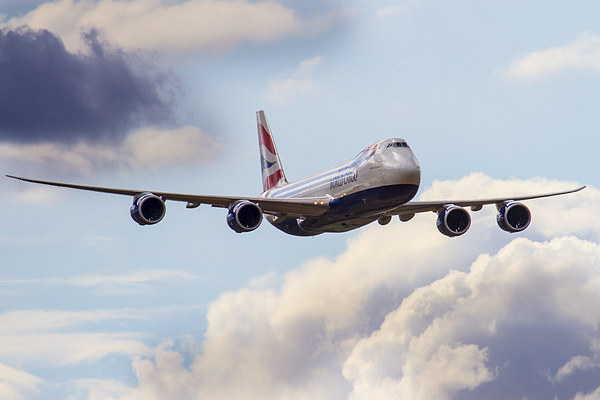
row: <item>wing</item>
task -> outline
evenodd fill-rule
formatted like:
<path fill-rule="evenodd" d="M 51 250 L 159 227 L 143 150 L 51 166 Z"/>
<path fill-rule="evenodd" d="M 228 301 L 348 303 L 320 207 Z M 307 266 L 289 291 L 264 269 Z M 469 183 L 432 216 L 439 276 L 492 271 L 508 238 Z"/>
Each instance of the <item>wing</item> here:
<path fill-rule="evenodd" d="M 228 208 L 234 202 L 242 200 L 247 200 L 252 202 L 258 204 L 263 212 L 269 214 L 286 214 L 292 216 L 319 216 L 326 212 L 329 208 L 329 198 L 276 199 L 257 197 L 217 196 L 184 194 L 145 190 L 122 189 L 81 185 L 32 179 L 9 175 L 7 177 L 33 183 L 61 187 L 97 192 L 130 196 L 134 196 L 144 193 L 151 193 L 162 198 L 164 200 L 187 202 L 187 208 L 193 208 L 202 204 L 206 204 L 216 207 Z"/>
<path fill-rule="evenodd" d="M 462 207 L 470 207 L 474 211 L 478 211 L 485 205 L 492 204 L 501 205 L 507 202 L 514 201 L 518 201 L 549 197 L 573 193 L 583 190 L 587 186 L 583 186 L 578 188 L 566 191 L 535 195 L 510 197 L 505 197 L 474 200 L 458 200 L 436 201 L 422 201 L 410 202 L 399 206 L 387 212 L 386 215 L 408 215 L 417 213 L 430 211 L 437 212 L 449 205 L 454 205 Z"/>

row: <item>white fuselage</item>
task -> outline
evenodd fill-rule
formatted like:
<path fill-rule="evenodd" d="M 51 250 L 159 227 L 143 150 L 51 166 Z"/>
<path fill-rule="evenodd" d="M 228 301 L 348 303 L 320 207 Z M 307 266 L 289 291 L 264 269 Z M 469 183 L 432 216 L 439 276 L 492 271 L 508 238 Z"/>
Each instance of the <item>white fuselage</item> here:
<path fill-rule="evenodd" d="M 312 235 L 324 232 L 346 231 L 366 224 L 385 215 L 385 211 L 410 201 L 416 193 L 420 184 L 420 166 L 412 151 L 403 139 L 396 138 L 381 141 L 365 149 L 353 159 L 334 167 L 286 184 L 275 187 L 261 194 L 261 197 L 274 198 L 330 198 L 330 210 L 323 216 L 299 220 L 282 217 L 268 217 L 269 222 L 288 233 L 300 235 Z"/>

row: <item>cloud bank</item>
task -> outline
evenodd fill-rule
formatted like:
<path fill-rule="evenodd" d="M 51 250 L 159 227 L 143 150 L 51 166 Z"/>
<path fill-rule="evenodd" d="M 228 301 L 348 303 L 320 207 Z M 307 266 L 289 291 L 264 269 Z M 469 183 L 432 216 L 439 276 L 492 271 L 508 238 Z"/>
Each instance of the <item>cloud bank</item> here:
<path fill-rule="evenodd" d="M 0 88 L 0 139 L 21 143 L 29 143 L 42 141 L 71 142 L 84 138 L 89 141 L 113 140 L 123 138 L 129 129 L 145 124 L 164 124 L 172 119 L 173 84 L 168 74 L 156 71 L 148 64 L 143 70 L 136 59 L 100 41 L 97 32 L 91 31 L 83 35 L 90 54 L 83 55 L 68 52 L 59 38 L 46 30 L 36 31 L 25 27 L 14 30 L 0 30 Z"/>
<path fill-rule="evenodd" d="M 202 52 L 225 52 L 244 42 L 258 43 L 277 41 L 290 36 L 316 33 L 326 28 L 335 17 L 332 13 L 307 20 L 299 17 L 295 11 L 275 1 L 218 0 L 190 0 L 179 2 L 163 0 L 135 0 L 131 1 L 109 0 L 60 0 L 41 5 L 21 18 L 13 18 L 6 23 L 10 26 L 27 25 L 37 29 L 47 29 L 60 36 L 71 51 L 83 48 L 79 35 L 80 30 L 92 27 L 101 30 L 112 43 L 129 50 L 140 49 L 178 55 Z"/>
<path fill-rule="evenodd" d="M 194 126 L 187 126 L 173 129 L 142 128 L 132 132 L 121 142 L 113 143 L 91 143 L 83 140 L 70 144 L 46 142 L 30 144 L 10 143 L 0 143 L 0 158 L 13 164 L 20 171 L 31 169 L 51 171 L 62 174 L 69 174 L 75 171 L 79 174 L 90 174 L 99 170 L 109 170 L 120 169 L 132 171 L 139 170 L 158 170 L 164 167 L 193 165 L 211 158 L 219 148 L 220 144 L 219 140 Z"/>
<path fill-rule="evenodd" d="M 112 381 L 87 383 L 90 393 L 108 393 L 118 399 L 199 398 L 256 399 L 320 399 L 413 398 L 418 399 L 597 398 L 600 391 L 600 314 L 600 255 L 599 216 L 590 213 L 590 204 L 597 204 L 600 191 L 591 187 L 578 194 L 529 202 L 534 220 L 525 234 L 509 235 L 495 226 L 493 206 L 475 214 L 470 232 L 458 238 L 449 239 L 436 232 L 434 215 L 419 215 L 406 225 L 396 222 L 385 227 L 373 226 L 363 230 L 336 259 L 314 259 L 282 276 L 278 284 L 263 278 L 237 291 L 224 293 L 207 308 L 207 329 L 200 345 L 190 338 L 183 346 L 170 340 L 133 358 L 132 367 L 138 385 L 117 385 Z M 476 173 L 457 181 L 437 181 L 421 198 L 438 197 L 458 198 L 511 192 L 542 193 L 576 185 L 542 179 L 499 181 Z M 585 220 L 577 217 L 579 213 L 588 215 Z M 545 223 L 549 219 L 561 223 Z"/>
<path fill-rule="evenodd" d="M 157 68 L 145 54 L 157 52 L 161 55 L 194 55 L 207 52 L 222 54 L 244 43 L 262 43 L 315 34 L 327 29 L 344 12 L 334 8 L 306 18 L 298 11 L 277 1 L 215 0 L 191 0 L 174 2 L 166 0 L 60 0 L 44 3 L 22 16 L 12 18 L 0 24 L 0 87 L 0 152 L 15 170 L 23 171 L 23 166 L 38 166 L 46 170 L 72 175 L 116 168 L 139 169 L 176 165 L 188 165 L 213 156 L 219 142 L 197 127 L 174 128 L 174 104 L 178 94 L 178 83 L 171 73 Z M 309 76 L 319 62 L 319 57 L 304 62 L 293 78 L 270 83 L 269 96 L 278 99 L 316 90 Z"/>
<path fill-rule="evenodd" d="M 220 145 L 216 138 L 194 126 L 166 128 L 173 125 L 177 82 L 170 73 L 158 69 L 138 54 L 127 53 L 102 41 L 97 31 L 92 30 L 83 35 L 89 52 L 85 53 L 69 53 L 58 37 L 48 31 L 22 27 L 14 30 L 0 30 L 0 146 L 0 158 L 22 174 L 33 169 L 63 174 L 86 174 L 118 168 L 127 170 L 156 169 L 173 166 L 189 166 L 211 158 Z"/>

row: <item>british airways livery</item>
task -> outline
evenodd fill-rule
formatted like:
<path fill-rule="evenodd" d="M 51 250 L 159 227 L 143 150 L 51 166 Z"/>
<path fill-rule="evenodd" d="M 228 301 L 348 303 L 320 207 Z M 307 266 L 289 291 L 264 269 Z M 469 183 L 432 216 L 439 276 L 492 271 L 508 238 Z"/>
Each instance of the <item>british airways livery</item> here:
<path fill-rule="evenodd" d="M 40 184 L 99 192 L 132 196 L 133 202 L 130 211 L 132 218 L 141 225 L 152 225 L 161 221 L 166 213 L 165 201 L 176 201 L 187 202 L 186 208 L 194 208 L 204 204 L 228 209 L 227 222 L 230 228 L 239 233 L 253 231 L 259 227 L 264 217 L 274 226 L 286 233 L 298 236 L 312 236 L 327 232 L 345 232 L 376 221 L 383 225 L 388 224 L 393 216 L 398 216 L 401 221 L 409 221 L 417 212 L 437 212 L 437 228 L 443 234 L 450 237 L 462 235 L 470 228 L 471 220 L 467 207 L 476 212 L 485 205 L 494 204 L 498 211 L 496 218 L 500 228 L 508 232 L 520 232 L 529 226 L 532 217 L 529 209 L 519 201 L 567 194 L 582 190 L 585 186 L 566 191 L 525 196 L 515 196 L 470 200 L 411 201 L 419 189 L 421 173 L 419 163 L 406 141 L 400 138 L 393 138 L 380 141 L 366 148 L 351 160 L 331 168 L 292 182 L 287 181 L 264 111 L 260 109 L 257 113 L 258 136 L 263 185 L 263 193 L 256 197 L 195 195 L 142 190 L 121 189 L 81 185 L 24 178 L 8 175 L 7 177 Z"/>

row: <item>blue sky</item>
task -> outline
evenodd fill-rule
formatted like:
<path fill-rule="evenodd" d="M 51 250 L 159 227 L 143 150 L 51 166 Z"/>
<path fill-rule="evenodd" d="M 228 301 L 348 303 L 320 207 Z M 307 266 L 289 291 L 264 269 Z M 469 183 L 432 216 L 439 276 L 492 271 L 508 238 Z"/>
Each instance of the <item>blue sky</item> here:
<path fill-rule="evenodd" d="M 4 173 L 97 185 L 204 194 L 257 195 L 261 187 L 254 111 L 265 108 L 288 179 L 295 179 L 355 156 L 361 149 L 385 137 L 404 137 L 422 165 L 421 199 L 467 198 L 541 193 L 588 184 L 585 192 L 560 198 L 528 202 L 534 218 L 526 232 L 506 235 L 495 224 L 493 207 L 474 214 L 470 232 L 453 240 L 438 234 L 433 214 L 419 215 L 413 221 L 309 238 L 288 237 L 267 224 L 248 234 L 237 234 L 227 227 L 224 210 L 167 203 L 166 219 L 154 226 L 140 227 L 128 216 L 130 198 L 34 186 L 6 179 L 0 181 L 0 305 L 0 397 L 10 399 L 376 398 L 600 398 L 600 318 L 600 225 L 596 211 L 599 199 L 597 170 L 600 33 L 597 2 L 519 1 L 228 1 L 4 0 L 0 6 L 0 105 L 0 169 Z"/>

